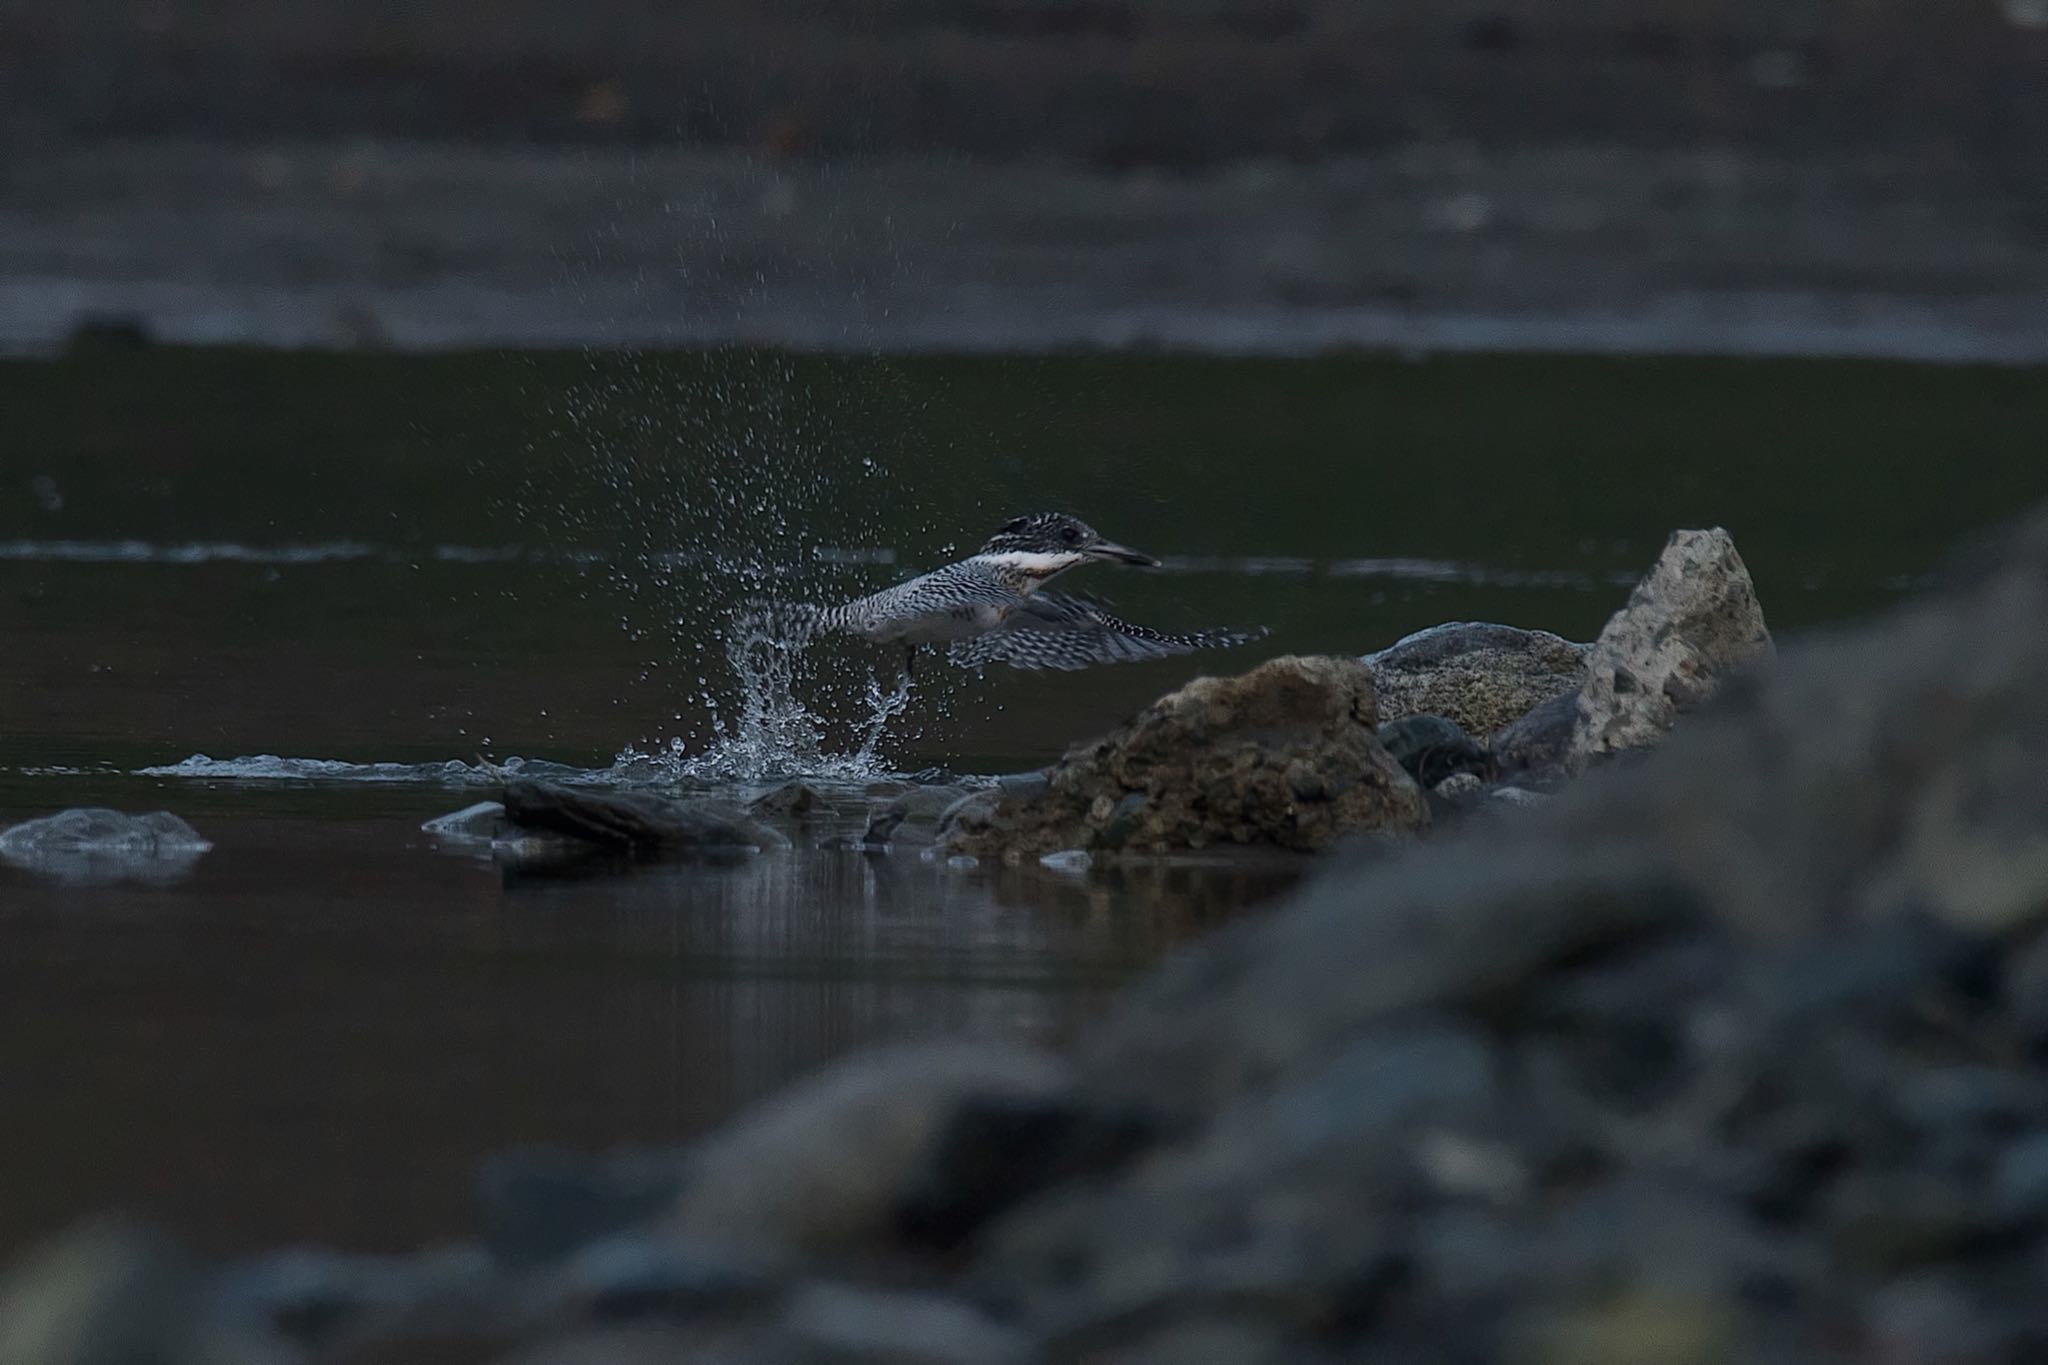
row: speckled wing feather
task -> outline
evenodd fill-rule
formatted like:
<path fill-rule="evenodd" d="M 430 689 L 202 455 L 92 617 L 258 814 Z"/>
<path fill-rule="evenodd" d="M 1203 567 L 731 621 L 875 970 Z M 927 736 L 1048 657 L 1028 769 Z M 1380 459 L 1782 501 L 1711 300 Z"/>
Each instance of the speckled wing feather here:
<path fill-rule="evenodd" d="M 1075 670 L 1100 664 L 1140 661 L 1241 644 L 1260 637 L 1266 632 L 1219 629 L 1172 635 L 1122 620 L 1086 598 L 1040 591 L 1007 617 L 1003 628 L 951 645 L 948 658 L 962 667 L 977 668 L 997 661 L 1022 669 Z"/>

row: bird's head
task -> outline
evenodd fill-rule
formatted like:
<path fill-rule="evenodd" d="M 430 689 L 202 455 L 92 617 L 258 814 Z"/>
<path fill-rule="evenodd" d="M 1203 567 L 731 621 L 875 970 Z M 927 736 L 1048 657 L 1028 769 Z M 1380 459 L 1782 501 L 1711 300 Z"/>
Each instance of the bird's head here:
<path fill-rule="evenodd" d="M 1016 518 L 1002 525 L 978 552 L 983 556 L 1000 557 L 1037 576 L 1047 576 L 1089 561 L 1109 561 L 1156 568 L 1158 559 L 1107 540 L 1077 518 L 1061 513 L 1041 513 Z"/>

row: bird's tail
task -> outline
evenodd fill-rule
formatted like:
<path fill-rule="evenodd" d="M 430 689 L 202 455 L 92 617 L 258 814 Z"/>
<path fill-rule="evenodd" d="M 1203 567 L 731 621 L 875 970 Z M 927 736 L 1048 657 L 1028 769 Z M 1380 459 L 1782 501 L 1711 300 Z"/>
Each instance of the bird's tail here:
<path fill-rule="evenodd" d="M 732 614 L 731 629 L 735 632 L 791 645 L 804 645 L 821 636 L 848 629 L 843 607 L 751 597 L 742 602 Z"/>

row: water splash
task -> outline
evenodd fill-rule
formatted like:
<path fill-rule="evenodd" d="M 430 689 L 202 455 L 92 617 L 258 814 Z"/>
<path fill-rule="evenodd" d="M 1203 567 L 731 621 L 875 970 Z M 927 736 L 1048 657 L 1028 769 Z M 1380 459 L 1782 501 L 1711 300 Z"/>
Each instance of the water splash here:
<path fill-rule="evenodd" d="M 885 771 L 884 742 L 912 707 L 908 689 L 885 690 L 868 669 L 814 656 L 808 647 L 733 605 L 770 596 L 783 602 L 843 600 L 872 589 L 895 551 L 846 549 L 888 545 L 917 501 L 857 439 L 836 429 L 852 394 L 817 395 L 791 358 L 771 352 L 735 351 L 688 357 L 641 355 L 593 357 L 590 378 L 552 406 L 559 427 L 547 436 L 565 455 L 513 498 L 514 513 L 552 542 L 573 542 L 589 556 L 588 572 L 627 636 L 648 646 L 637 685 L 668 692 L 663 727 L 619 753 L 618 764 L 679 781 L 748 781 L 795 774 L 864 777 Z M 942 688 L 920 698 L 943 712 L 950 698 Z"/>
<path fill-rule="evenodd" d="M 904 678 L 888 693 L 871 671 L 865 678 L 860 700 L 863 713 L 854 723 L 862 738 L 846 752 L 833 749 L 834 718 L 805 699 L 832 696 L 824 678 L 843 675 L 815 651 L 816 641 L 790 610 L 751 608 L 735 613 L 725 630 L 725 661 L 738 690 L 737 708 L 726 715 L 715 696 L 705 695 L 711 718 L 708 741 L 694 754 L 680 736 L 649 752 L 630 745 L 616 757 L 615 767 L 663 775 L 675 782 L 754 782 L 792 776 L 855 780 L 887 775 L 890 770 L 881 745 L 888 727 L 906 711 L 911 697 L 910 679 Z"/>

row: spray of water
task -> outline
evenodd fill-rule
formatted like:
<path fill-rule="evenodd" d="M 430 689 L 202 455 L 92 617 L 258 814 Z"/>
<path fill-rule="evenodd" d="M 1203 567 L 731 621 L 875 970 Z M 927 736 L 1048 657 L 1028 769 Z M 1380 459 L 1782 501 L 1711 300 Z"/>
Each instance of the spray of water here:
<path fill-rule="evenodd" d="M 796 774 L 859 778 L 884 772 L 892 745 L 912 737 L 908 681 L 882 682 L 874 666 L 895 672 L 893 659 L 865 665 L 787 628 L 787 615 L 742 605 L 766 600 L 788 604 L 837 601 L 873 587 L 876 567 L 893 563 L 892 533 L 901 533 L 910 499 L 874 457 L 855 453 L 833 426 L 833 407 L 814 394 L 796 362 L 776 352 L 732 351 L 687 357 L 593 356 L 589 380 L 555 402 L 554 460 L 547 486 L 523 489 L 516 512 L 542 533 L 579 542 L 600 598 L 617 605 L 621 630 L 647 648 L 641 677 L 671 691 L 674 732 L 626 746 L 616 761 L 640 780 L 751 781 Z"/>

